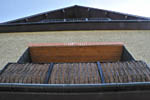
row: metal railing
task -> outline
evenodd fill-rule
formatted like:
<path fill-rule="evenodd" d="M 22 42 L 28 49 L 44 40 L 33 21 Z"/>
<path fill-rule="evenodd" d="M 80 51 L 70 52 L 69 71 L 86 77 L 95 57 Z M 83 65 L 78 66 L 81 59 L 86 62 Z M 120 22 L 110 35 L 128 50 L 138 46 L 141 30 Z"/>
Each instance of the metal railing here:
<path fill-rule="evenodd" d="M 108 18 L 69 18 L 67 19 L 46 19 L 39 21 L 39 23 L 43 23 L 56 22 L 83 22 L 96 21 L 109 21 L 112 19 Z"/>

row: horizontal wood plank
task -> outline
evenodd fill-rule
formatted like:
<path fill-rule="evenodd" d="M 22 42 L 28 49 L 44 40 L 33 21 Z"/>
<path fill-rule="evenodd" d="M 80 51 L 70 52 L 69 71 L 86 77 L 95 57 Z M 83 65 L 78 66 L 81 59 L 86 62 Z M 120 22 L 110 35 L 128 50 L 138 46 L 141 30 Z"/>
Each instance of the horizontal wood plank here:
<path fill-rule="evenodd" d="M 29 47 L 30 53 L 32 61 L 32 62 L 39 63 L 59 62 L 91 62 L 102 61 L 100 62 L 107 61 L 119 61 L 121 57 L 122 54 L 123 44 L 119 43 L 101 43 L 101 41 L 98 45 L 98 43 L 86 43 L 84 46 L 84 43 L 78 43 L 70 45 L 64 44 L 55 44 L 57 45 L 51 44 L 52 45 L 48 44 L 38 45 L 39 44 L 31 45 Z"/>

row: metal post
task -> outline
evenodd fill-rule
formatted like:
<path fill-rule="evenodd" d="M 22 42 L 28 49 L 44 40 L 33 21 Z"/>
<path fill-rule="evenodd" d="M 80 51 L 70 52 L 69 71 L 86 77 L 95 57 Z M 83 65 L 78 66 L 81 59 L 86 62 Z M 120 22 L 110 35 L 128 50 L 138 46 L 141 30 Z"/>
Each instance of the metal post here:
<path fill-rule="evenodd" d="M 99 74 L 101 78 L 102 83 L 105 83 L 105 81 L 103 73 L 100 62 L 98 60 L 97 63 Z"/>
<path fill-rule="evenodd" d="M 50 65 L 45 79 L 44 83 L 47 84 L 48 84 L 48 82 L 50 78 L 51 73 L 54 65 L 54 63 L 50 63 Z"/>

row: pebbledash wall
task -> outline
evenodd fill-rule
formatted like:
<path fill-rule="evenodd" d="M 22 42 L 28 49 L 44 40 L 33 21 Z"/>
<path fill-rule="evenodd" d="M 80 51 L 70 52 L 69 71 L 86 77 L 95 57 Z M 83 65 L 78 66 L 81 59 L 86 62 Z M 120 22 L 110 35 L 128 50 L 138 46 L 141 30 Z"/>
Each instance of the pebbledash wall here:
<path fill-rule="evenodd" d="M 40 31 L 56 31 L 73 30 L 150 30 L 150 20 L 135 20 L 131 21 L 130 19 L 130 21 L 126 20 L 127 21 L 109 21 L 93 22 L 62 22 L 46 23 L 22 23 L 6 24 L 1 24 L 0 27 L 0 32 L 31 32 L 35 31 L 33 32 Z"/>

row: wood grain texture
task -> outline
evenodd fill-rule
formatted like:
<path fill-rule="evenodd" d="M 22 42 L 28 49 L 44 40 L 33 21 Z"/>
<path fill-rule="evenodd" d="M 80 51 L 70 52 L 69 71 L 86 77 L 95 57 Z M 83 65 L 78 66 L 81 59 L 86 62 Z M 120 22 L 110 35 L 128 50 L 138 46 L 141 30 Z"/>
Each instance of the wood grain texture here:
<path fill-rule="evenodd" d="M 149 68 L 144 62 L 140 61 L 129 61 L 125 62 L 117 62 L 109 63 L 111 62 L 107 63 L 101 63 L 101 66 L 103 70 L 105 81 L 107 83 L 121 83 L 136 82 L 149 82 L 150 80 L 150 70 Z"/>
<path fill-rule="evenodd" d="M 59 64 L 55 64 L 52 72 L 51 75 L 49 82 L 49 84 L 100 84 L 101 82 L 101 81 L 98 70 L 97 65 L 96 63 L 63 63 Z"/>
<path fill-rule="evenodd" d="M 39 63 L 59 62 L 91 62 L 102 61 L 100 62 L 107 61 L 119 61 L 121 57 L 122 54 L 123 44 L 119 43 L 99 43 L 100 44 L 96 43 L 84 43 L 78 44 L 80 43 L 71 44 L 72 43 L 68 44 L 55 44 L 50 45 L 50 44 L 37 45 L 33 45 L 29 46 L 30 53 L 32 61 L 32 62 Z"/>
<path fill-rule="evenodd" d="M 102 84 L 102 82 L 98 69 L 97 63 L 55 63 L 53 67 L 52 71 L 47 84 Z M 128 61 L 124 62 L 108 62 L 100 63 L 102 69 L 105 82 L 106 83 L 120 83 L 139 82 L 150 82 L 150 68 L 144 62 L 140 61 Z M 37 84 L 44 84 L 45 82 L 46 77 L 48 74 L 48 69 L 50 65 L 51 64 L 35 64 L 31 63 L 23 64 L 11 63 L 13 64 L 9 64 L 7 68 L 0 74 L 0 83 L 23 83 L 28 84 L 26 83 Z"/>
<path fill-rule="evenodd" d="M 44 80 L 45 78 L 50 64 L 33 64 L 29 63 L 25 64 L 21 64 L 13 63 L 15 64 L 10 64 L 7 68 L 0 76 L 0 83 L 24 83 L 39 84 L 44 84 Z"/>

